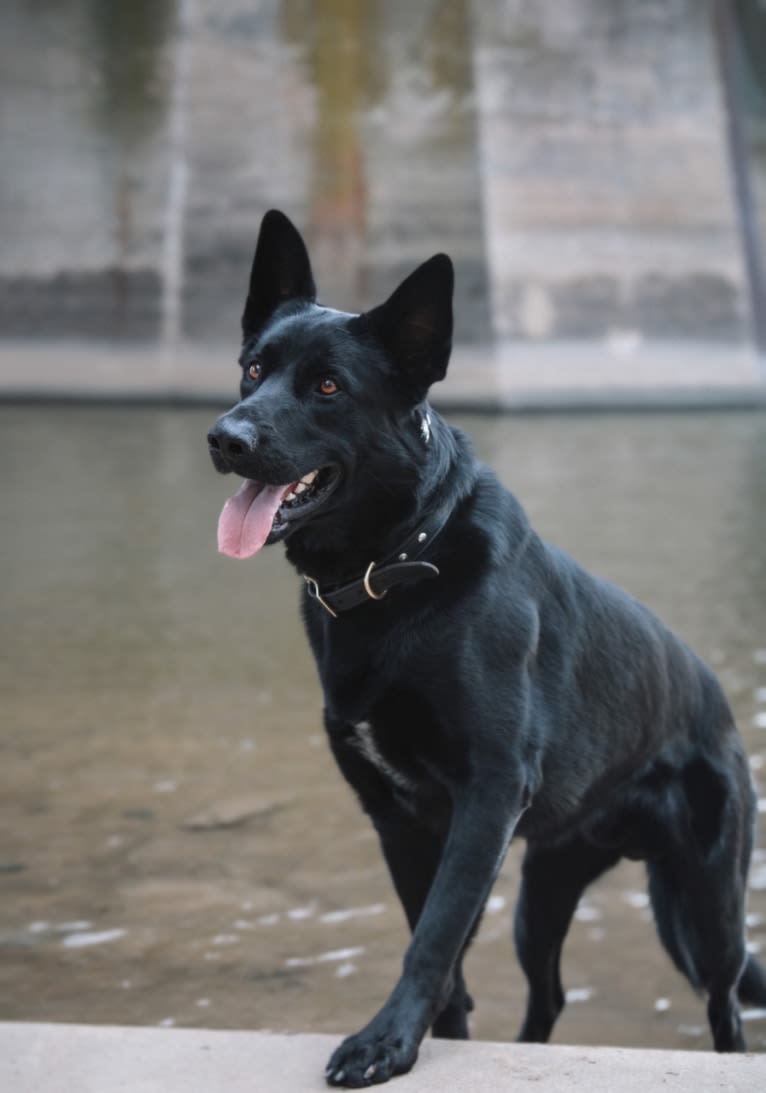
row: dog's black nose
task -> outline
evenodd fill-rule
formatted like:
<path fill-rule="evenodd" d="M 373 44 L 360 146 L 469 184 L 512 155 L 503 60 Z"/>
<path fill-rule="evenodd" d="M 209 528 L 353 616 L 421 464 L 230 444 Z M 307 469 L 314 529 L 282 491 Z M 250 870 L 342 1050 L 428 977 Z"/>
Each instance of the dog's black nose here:
<path fill-rule="evenodd" d="M 225 416 L 218 420 L 208 434 L 207 439 L 209 448 L 229 459 L 233 460 L 252 453 L 256 446 L 257 439 L 255 427 L 244 419 L 229 419 Z"/>

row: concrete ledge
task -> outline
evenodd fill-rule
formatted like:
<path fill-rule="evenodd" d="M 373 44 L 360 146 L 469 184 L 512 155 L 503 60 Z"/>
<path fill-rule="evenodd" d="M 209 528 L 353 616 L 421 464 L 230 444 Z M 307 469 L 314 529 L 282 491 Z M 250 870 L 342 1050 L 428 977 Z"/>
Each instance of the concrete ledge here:
<path fill-rule="evenodd" d="M 648 343 L 626 348 L 618 342 L 537 344 L 515 343 L 481 346 L 455 346 L 447 380 L 433 387 L 433 405 L 449 410 L 530 411 L 630 409 L 763 408 L 766 404 L 766 373 L 763 362 L 751 348 L 687 343 Z M 89 401 L 131 403 L 231 405 L 236 400 L 239 377 L 235 346 L 187 344 L 168 347 L 87 343 L 0 342 L 0 401 Z"/>
<path fill-rule="evenodd" d="M 7 1093 L 222 1093 L 316 1093 L 327 1089 L 322 1077 L 325 1064 L 340 1037 L 324 1035 L 279 1035 L 266 1032 L 183 1030 L 19 1023 L 0 1025 L 0 1088 Z M 706 1052 L 654 1051 L 426 1040 L 412 1073 L 396 1080 L 392 1088 L 401 1093 L 471 1093 L 528 1088 L 536 1093 L 554 1093 L 582 1089 L 590 1093 L 643 1093 L 660 1089 L 678 1093 L 753 1093 L 766 1088 L 766 1055 L 721 1056 Z"/>

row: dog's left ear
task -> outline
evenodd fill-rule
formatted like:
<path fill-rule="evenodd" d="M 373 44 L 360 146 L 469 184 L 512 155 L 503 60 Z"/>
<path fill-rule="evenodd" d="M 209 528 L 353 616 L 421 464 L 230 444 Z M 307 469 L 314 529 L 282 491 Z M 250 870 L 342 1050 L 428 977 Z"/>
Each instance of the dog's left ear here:
<path fill-rule="evenodd" d="M 437 254 L 420 266 L 402 282 L 385 303 L 359 317 L 358 321 L 360 330 L 371 333 L 387 352 L 407 388 L 409 396 L 417 402 L 424 398 L 431 384 L 444 379 L 451 350 L 453 325 L 452 304 L 454 273 L 451 259 L 446 254 Z"/>
<path fill-rule="evenodd" d="M 280 210 L 270 210 L 263 216 L 251 270 L 248 294 L 242 318 L 243 337 L 247 338 L 256 334 L 281 304 L 291 300 L 315 301 L 316 290 L 306 246 L 300 234 L 289 219 Z"/>

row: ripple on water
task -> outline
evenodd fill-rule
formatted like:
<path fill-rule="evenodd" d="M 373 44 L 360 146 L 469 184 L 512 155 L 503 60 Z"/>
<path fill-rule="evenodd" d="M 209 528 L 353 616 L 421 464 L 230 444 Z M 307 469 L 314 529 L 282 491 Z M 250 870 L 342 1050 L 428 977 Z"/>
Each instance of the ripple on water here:
<path fill-rule="evenodd" d="M 313 916 L 316 911 L 316 903 L 312 902 L 311 904 L 301 907 L 294 908 L 287 911 L 287 917 L 294 921 L 300 921 L 305 920 Z"/>
<path fill-rule="evenodd" d="M 110 942 L 121 938 L 125 936 L 127 932 L 126 929 L 116 929 L 97 931 L 89 931 L 71 934 L 63 939 L 62 945 L 67 948 L 80 948 L 98 945 Z"/>
<path fill-rule="evenodd" d="M 576 909 L 574 916 L 575 920 L 581 922 L 593 922 L 602 920 L 602 912 L 596 907 L 589 903 L 581 902 Z"/>
<path fill-rule="evenodd" d="M 92 922 L 88 920 L 73 920 L 56 924 L 50 926 L 51 931 L 58 933 L 70 933 L 88 930 L 92 926 Z"/>
<path fill-rule="evenodd" d="M 677 1029 L 680 1035 L 691 1037 L 699 1037 L 704 1034 L 705 1030 L 702 1025 L 684 1024 L 678 1024 Z"/>
<path fill-rule="evenodd" d="M 258 917 L 256 921 L 258 925 L 274 925 L 279 922 L 281 916 L 277 913 L 270 913 Z"/>
<path fill-rule="evenodd" d="M 286 967 L 305 967 L 323 963 L 340 961 L 345 962 L 349 961 L 352 957 L 359 956 L 365 952 L 364 947 L 350 947 L 342 949 L 327 951 L 316 956 L 298 957 L 291 957 L 286 960 Z"/>
<path fill-rule="evenodd" d="M 625 903 L 636 909 L 646 909 L 649 905 L 649 897 L 646 892 L 635 890 L 627 890 L 622 893 L 622 897 Z"/>
<path fill-rule="evenodd" d="M 759 862 L 751 868 L 749 880 L 749 887 L 755 891 L 766 891 L 766 864 Z"/>
<path fill-rule="evenodd" d="M 319 917 L 319 921 L 324 924 L 342 923 L 352 919 L 379 915 L 385 911 L 385 904 L 380 903 L 372 905 L 341 910 L 337 910 L 324 913 Z"/>

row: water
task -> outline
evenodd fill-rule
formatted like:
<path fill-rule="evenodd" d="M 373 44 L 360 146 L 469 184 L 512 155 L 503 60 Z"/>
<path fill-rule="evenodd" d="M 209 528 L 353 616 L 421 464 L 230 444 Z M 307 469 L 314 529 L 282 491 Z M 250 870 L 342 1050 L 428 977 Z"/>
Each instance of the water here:
<path fill-rule="evenodd" d="M 379 1007 L 397 976 L 407 934 L 370 826 L 336 771 L 322 739 L 319 691 L 296 611 L 299 581 L 275 546 L 250 563 L 234 563 L 215 554 L 215 523 L 231 482 L 213 474 L 203 440 L 213 411 L 39 408 L 0 409 L 0 465 L 4 470 L 2 537 L 2 790 L 0 794 L 0 1018 L 349 1032 Z M 542 533 L 649 603 L 718 669 L 749 745 L 754 767 L 766 781 L 766 417 L 718 413 L 702 416 L 465 419 L 482 453 L 517 492 Z M 590 890 L 578 911 L 565 952 L 564 971 L 570 1003 L 555 1032 L 559 1042 L 707 1048 L 704 1007 L 674 970 L 653 936 L 640 865 L 626 863 Z M 477 1000 L 473 1034 L 484 1039 L 511 1039 L 521 1022 L 525 991 L 509 937 L 521 848 L 511 849 L 468 963 L 468 982 Z M 753 868 L 749 935 L 754 947 L 766 945 L 766 853 L 760 851 Z M 751 1047 L 766 1049 L 766 1020 L 754 1013 L 746 1026 Z"/>

